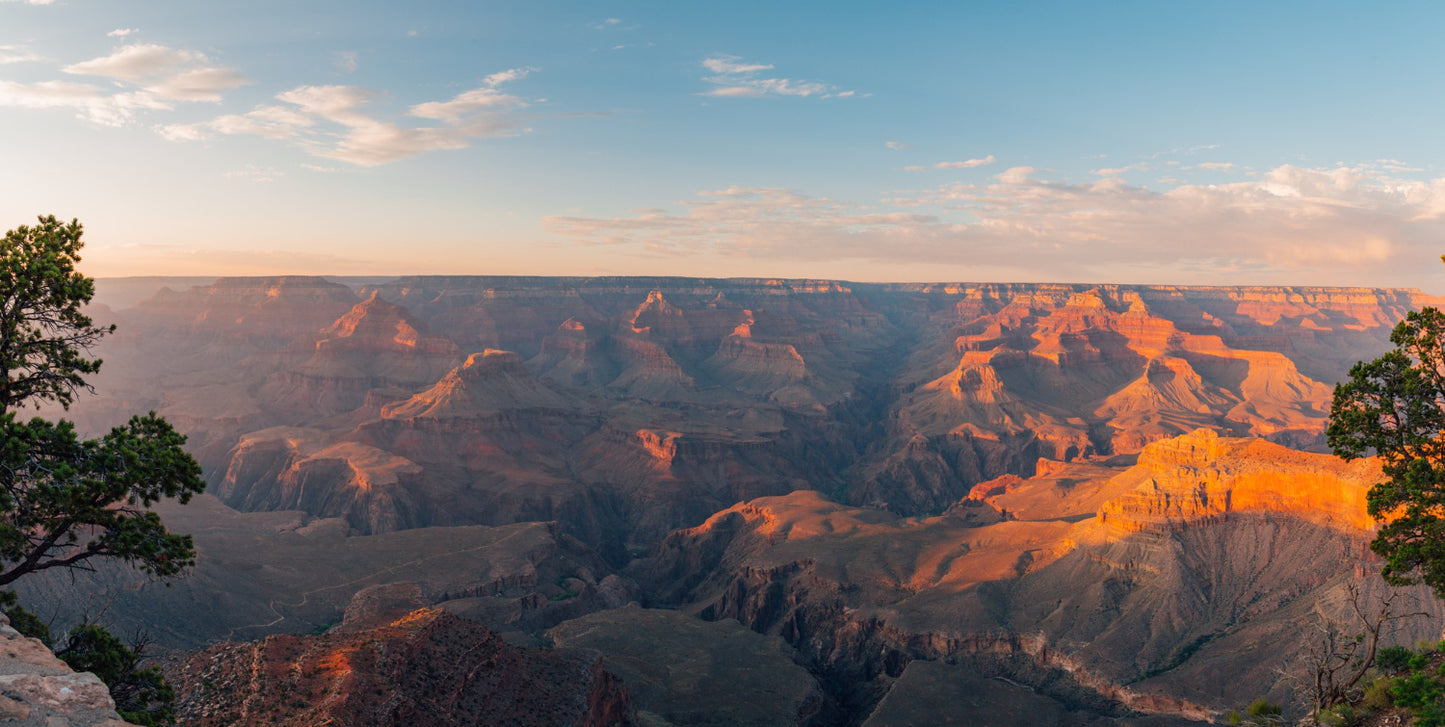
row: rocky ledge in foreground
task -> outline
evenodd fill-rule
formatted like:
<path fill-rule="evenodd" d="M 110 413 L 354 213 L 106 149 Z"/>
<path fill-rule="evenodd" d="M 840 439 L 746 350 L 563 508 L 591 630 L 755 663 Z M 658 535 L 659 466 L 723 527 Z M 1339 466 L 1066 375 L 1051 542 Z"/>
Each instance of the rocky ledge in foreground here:
<path fill-rule="evenodd" d="M 22 727 L 123 727 L 128 724 L 120 719 L 107 687 L 98 677 L 88 672 L 77 673 L 57 657 L 38 639 L 23 636 L 10 626 L 8 618 L 0 613 L 0 723 Z"/>

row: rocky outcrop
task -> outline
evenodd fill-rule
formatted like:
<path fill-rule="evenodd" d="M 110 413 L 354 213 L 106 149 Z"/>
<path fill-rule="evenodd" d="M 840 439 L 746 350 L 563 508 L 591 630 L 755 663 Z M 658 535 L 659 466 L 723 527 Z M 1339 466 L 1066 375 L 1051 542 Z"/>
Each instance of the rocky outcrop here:
<path fill-rule="evenodd" d="M 300 510 L 322 517 L 343 517 L 352 528 L 361 533 L 387 532 L 430 524 L 424 504 L 417 499 L 413 489 L 422 481 L 423 467 L 405 458 L 358 442 L 329 443 L 324 433 L 316 430 L 286 427 L 258 431 L 243 438 L 232 451 L 228 468 L 215 493 L 233 507 L 245 510 Z"/>
<path fill-rule="evenodd" d="M 420 609 L 381 625 L 314 636 L 272 636 L 260 642 L 221 644 L 194 655 L 170 671 L 180 697 L 178 710 L 186 723 L 200 726 L 245 724 L 306 725 L 333 723 L 352 725 L 459 725 L 492 724 L 604 727 L 631 723 L 629 698 L 623 685 L 603 668 L 597 652 L 525 650 L 508 644 L 490 630 L 442 611 Z"/>
<path fill-rule="evenodd" d="M 974 483 L 1006 473 L 1031 474 L 1026 465 L 1039 457 L 1061 460 L 1132 453 L 1153 442 L 1204 427 L 1239 435 L 1260 437 L 1302 448 L 1320 448 L 1330 388 L 1298 370 L 1295 342 L 1309 346 L 1327 329 L 1338 343 L 1355 336 L 1351 346 L 1365 356 L 1376 343 L 1381 321 L 1400 315 L 1399 298 L 1381 294 L 1377 309 L 1366 315 L 1357 308 L 1358 296 L 1346 294 L 1349 304 L 1332 309 L 1327 295 L 1306 299 L 1281 290 L 1279 305 L 1299 316 L 1277 318 L 1277 341 L 1239 335 L 1228 321 L 1239 319 L 1241 327 L 1261 328 L 1249 315 L 1267 302 L 1254 303 L 1246 290 L 1238 298 L 1239 311 L 1227 316 L 1213 288 L 1201 297 L 1218 316 L 1190 303 L 1193 291 L 1142 287 L 1041 285 L 1037 286 L 980 286 L 942 295 L 957 302 L 932 316 L 932 338 L 914 355 L 902 376 L 908 389 L 895 404 L 886 456 L 853 491 L 852 502 L 880 502 L 906 513 L 938 511 Z M 1005 445 L 1006 455 L 993 457 L 994 466 L 976 467 L 971 461 L 952 462 L 948 452 L 962 431 L 984 431 Z M 924 463 L 941 458 L 911 478 L 899 461 Z M 913 493 L 903 498 L 878 495 L 901 490 Z M 1346 315 L 1365 315 L 1363 322 L 1347 323 Z"/>
<path fill-rule="evenodd" d="M 1375 523 L 1366 510 L 1366 493 L 1383 478 L 1376 460 L 1363 460 L 1347 463 L 1333 456 L 1295 451 L 1266 441 L 1222 437 L 1210 430 L 1202 430 L 1148 445 L 1139 455 L 1137 465 L 1115 478 L 1114 487 L 1128 490 L 1100 507 L 1098 521 L 1104 530 L 1117 535 L 1140 531 L 1169 532 L 1189 524 L 1218 521 L 1236 513 L 1264 513 L 1281 514 L 1355 534 L 1370 532 Z"/>
<path fill-rule="evenodd" d="M 386 406 L 382 410 L 382 417 L 390 419 L 408 419 L 415 418 L 436 419 L 473 418 L 503 411 L 530 409 L 565 411 L 581 408 L 578 401 L 551 388 L 532 374 L 523 364 L 519 356 L 512 352 L 489 349 L 483 352 L 471 354 L 463 364 L 445 375 L 434 386 L 406 401 Z"/>
<path fill-rule="evenodd" d="M 76 727 L 122 727 L 128 723 L 121 720 L 107 686 L 93 674 L 74 672 L 38 639 L 25 637 L 10 627 L 8 619 L 0 613 L 0 723 L 22 727 L 53 727 L 69 725 Z"/>
<path fill-rule="evenodd" d="M 259 393 L 272 407 L 289 412 L 299 421 L 348 412 L 363 406 L 370 392 L 409 392 L 432 384 L 461 360 L 457 346 L 446 338 L 429 334 L 424 324 L 416 320 L 404 309 L 373 295 L 355 306 L 316 337 L 311 357 L 296 368 L 273 374 Z"/>
<path fill-rule="evenodd" d="M 1136 457 L 1107 466 L 1096 463 L 1052 463 L 1034 478 L 1006 477 L 982 484 L 938 517 L 905 517 L 840 505 L 810 492 L 745 502 L 717 514 L 700 526 L 675 533 L 630 571 L 660 605 L 672 605 L 706 619 L 729 618 L 792 643 L 844 711 L 867 713 L 912 659 L 946 662 L 1030 686 L 1072 711 L 1118 716 L 1130 711 L 1197 719 L 1268 693 L 1279 700 L 1289 688 L 1279 675 L 1308 646 L 1299 637 L 1299 622 L 1328 617 L 1350 620 L 1345 585 L 1354 582 L 1370 600 L 1383 598 L 1387 590 L 1362 562 L 1372 523 L 1364 511 L 1364 493 L 1378 476 L 1378 465 L 1295 451 L 1263 440 L 1228 438 L 1204 430 L 1149 445 Z M 1400 640 L 1433 635 L 1445 621 L 1445 613 L 1432 606 L 1430 618 L 1400 626 Z"/>

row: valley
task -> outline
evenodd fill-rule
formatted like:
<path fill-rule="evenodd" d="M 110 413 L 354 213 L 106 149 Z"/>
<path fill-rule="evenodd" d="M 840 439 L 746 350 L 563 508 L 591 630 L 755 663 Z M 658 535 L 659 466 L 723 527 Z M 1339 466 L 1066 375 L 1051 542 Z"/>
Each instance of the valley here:
<path fill-rule="evenodd" d="M 186 434 L 208 482 L 207 496 L 159 508 L 170 529 L 195 535 L 200 562 L 188 576 L 163 585 L 116 566 L 17 583 L 42 615 L 63 622 L 98 613 L 120 631 L 147 629 L 190 703 L 220 724 L 257 704 L 285 701 L 236 665 L 255 658 L 308 676 L 288 688 L 331 695 L 327 715 L 377 713 L 367 689 L 390 690 L 412 715 L 439 709 L 395 654 L 451 653 L 459 639 L 480 642 L 536 680 L 585 671 L 591 691 L 558 698 L 604 724 L 620 708 L 642 724 L 870 725 L 975 724 L 1030 713 L 1077 725 L 1180 725 L 1210 720 L 1259 697 L 1292 700 L 1289 673 L 1311 646 L 1297 624 L 1347 622 L 1351 586 L 1375 601 L 1387 592 L 1370 560 L 1364 493 L 1380 476 L 1374 461 L 1343 462 L 1324 452 L 1331 389 L 1355 361 L 1380 355 L 1405 312 L 1441 300 L 1403 289 L 1006 284 L 869 284 L 814 280 L 494 277 L 282 278 L 100 280 L 92 316 L 119 329 L 94 352 L 105 362 L 91 395 L 62 413 L 93 433 L 153 409 Z M 1440 635 L 1445 613 L 1423 590 L 1411 594 L 1430 615 L 1394 624 L 1401 644 Z M 367 641 L 391 644 L 343 679 L 325 670 Z M 230 701 L 202 700 L 197 690 L 223 678 Z M 322 713 L 302 710 L 286 717 L 304 725 Z M 497 691 L 533 689 L 501 680 Z"/>

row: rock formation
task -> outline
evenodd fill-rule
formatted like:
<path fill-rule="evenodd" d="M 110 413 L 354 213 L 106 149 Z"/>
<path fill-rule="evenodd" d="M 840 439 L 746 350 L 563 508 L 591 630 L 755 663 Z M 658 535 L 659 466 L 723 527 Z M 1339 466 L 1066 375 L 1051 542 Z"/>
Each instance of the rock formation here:
<path fill-rule="evenodd" d="M 1032 685 L 1063 704 L 1096 715 L 1119 709 L 1196 718 L 1286 687 L 1279 674 L 1304 650 L 1297 624 L 1317 609 L 1342 610 L 1344 584 L 1356 581 L 1372 523 L 1363 511 L 1363 494 L 1380 474 L 1374 461 L 1345 464 L 1330 456 L 1295 451 L 1262 440 L 1229 438 L 1202 431 L 1148 445 L 1133 466 L 1086 463 L 1050 466 L 1044 475 L 987 482 L 940 516 L 905 518 L 876 510 L 851 508 L 805 492 L 741 503 L 667 539 L 653 557 L 633 564 L 632 573 L 656 600 L 708 619 L 730 618 L 793 643 L 813 672 L 834 675 L 825 685 L 835 700 L 887 694 L 912 659 L 965 664 L 977 673 Z M 1403 641 L 1438 629 L 1444 615 L 1432 605 L 1432 618 L 1404 626 Z M 1380 598 L 1385 588 L 1376 579 L 1365 583 L 1370 598 Z"/>
<path fill-rule="evenodd" d="M 429 334 L 425 325 L 414 319 L 403 309 L 384 300 L 374 292 L 371 297 L 358 304 L 317 336 L 312 357 L 293 369 L 274 373 L 260 391 L 260 396 L 275 408 L 292 411 L 297 420 L 305 420 L 352 411 L 363 406 L 371 395 L 403 394 L 432 383 L 461 360 L 457 346 L 446 338 Z"/>
<path fill-rule="evenodd" d="M 1200 718 L 1280 688 L 1274 669 L 1302 649 L 1296 620 L 1340 610 L 1346 582 L 1382 593 L 1360 562 L 1370 526 L 1361 498 L 1377 474 L 1369 462 L 1345 465 L 1319 454 L 1330 389 L 1353 361 L 1379 355 L 1406 310 L 1439 300 L 1400 290 L 1017 284 L 879 285 L 822 281 L 631 278 L 412 277 L 394 280 L 228 279 L 97 312 L 122 327 L 102 350 L 101 395 L 71 412 L 89 430 L 112 425 L 114 415 L 156 408 L 189 435 L 216 493 L 242 514 L 209 499 L 182 530 L 195 532 L 203 555 L 193 580 L 166 593 L 109 571 L 99 574 L 124 624 L 155 623 L 172 645 L 300 632 L 337 621 L 352 594 L 367 586 L 417 580 L 423 597 L 396 613 L 382 596 L 357 603 L 329 644 L 373 632 L 384 643 L 418 645 L 452 616 L 401 618 L 419 604 L 490 625 L 516 642 L 543 643 L 546 631 L 586 641 L 634 625 L 674 634 L 735 621 L 809 671 L 780 700 L 789 720 L 833 724 L 908 720 L 910 695 L 957 669 L 983 694 L 972 719 L 1029 704 L 1071 721 Z M 664 678 L 619 648 L 607 647 L 651 695 L 730 645 L 712 637 Z M 305 639 L 227 648 L 280 663 L 315 646 Z M 25 594 L 63 603 L 72 589 L 42 577 Z M 351 695 L 339 680 L 306 677 L 290 686 Z M 273 703 L 280 693 L 247 685 L 235 705 Z M 685 705 L 648 702 L 648 719 L 682 715 Z M 1435 616 L 1401 631 L 1403 641 L 1440 629 Z M 633 600 L 679 610 L 665 615 L 618 608 Z M 426 702 L 395 679 L 387 685 L 420 710 Z M 370 674 L 408 662 L 370 661 Z"/>
<path fill-rule="evenodd" d="M 351 623 L 330 633 L 316 636 L 273 636 L 259 642 L 219 644 L 170 669 L 181 697 L 179 712 L 187 724 L 226 726 L 238 724 L 309 725 L 332 723 L 352 725 L 464 725 L 491 724 L 599 727 L 630 724 L 629 700 L 625 688 L 603 668 L 596 652 L 524 650 L 510 645 L 484 627 L 437 610 L 419 609 L 382 623 Z"/>
<path fill-rule="evenodd" d="M 853 503 L 909 514 L 941 512 L 980 482 L 1006 474 L 1030 476 L 1040 458 L 1068 462 L 1135 453 L 1150 443 L 1202 427 L 1306 448 L 1319 446 L 1330 383 L 1354 360 L 1379 353 L 1394 321 L 1427 298 L 1411 291 L 1305 288 L 1192 288 L 1098 285 L 845 285 L 833 282 L 656 278 L 414 278 L 350 288 L 313 278 L 227 279 L 181 292 L 167 292 L 112 313 L 123 333 L 99 352 L 107 361 L 99 400 L 74 412 L 84 425 L 99 429 L 116 413 L 154 408 L 180 426 L 228 502 L 247 508 L 303 508 L 319 516 L 343 515 L 361 531 L 555 517 L 589 542 L 613 530 L 611 548 L 639 547 L 743 499 L 818 488 Z M 276 427 L 314 429 L 295 453 Z M 387 461 L 371 490 L 359 485 Z"/>
<path fill-rule="evenodd" d="M 25 637 L 10 627 L 8 619 L 0 613 L 0 723 L 22 727 L 53 727 L 70 725 L 76 727 L 122 727 L 128 723 L 121 720 L 107 686 L 91 672 L 76 673 L 38 639 Z"/>

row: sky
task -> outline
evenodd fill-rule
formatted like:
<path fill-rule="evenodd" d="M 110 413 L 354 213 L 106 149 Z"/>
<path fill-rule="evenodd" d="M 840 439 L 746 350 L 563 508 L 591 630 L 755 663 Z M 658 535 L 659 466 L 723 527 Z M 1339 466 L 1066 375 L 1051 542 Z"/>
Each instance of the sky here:
<path fill-rule="evenodd" d="M 633 275 L 824 278 L 864 281 L 965 281 L 1404 286 L 1445 294 L 1445 42 L 1445 3 L 1271 2 L 549 2 L 499 2 L 0 0 L 0 227 L 12 228 L 47 213 L 86 224 L 85 272 L 91 275 L 440 274 Z"/>

